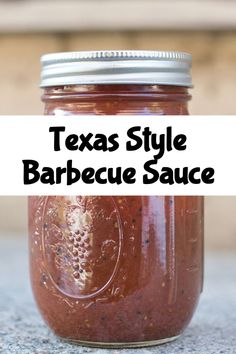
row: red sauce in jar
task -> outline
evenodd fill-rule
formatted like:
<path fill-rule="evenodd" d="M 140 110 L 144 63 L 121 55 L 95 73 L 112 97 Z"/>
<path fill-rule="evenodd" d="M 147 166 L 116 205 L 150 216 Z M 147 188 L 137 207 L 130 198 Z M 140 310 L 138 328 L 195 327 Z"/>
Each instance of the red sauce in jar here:
<path fill-rule="evenodd" d="M 138 346 L 160 343 L 176 338 L 188 324 L 196 307 L 202 287 L 203 227 L 203 197 L 120 196 L 116 197 L 49 196 L 51 197 L 29 197 L 29 216 L 31 272 L 32 286 L 38 306 L 45 320 L 58 336 L 90 345 L 107 346 Z M 188 114 L 187 103 L 189 96 L 185 87 L 161 85 L 85 85 L 61 86 L 46 88 L 43 98 L 46 104 L 45 114 L 62 114 L 66 115 L 85 114 L 105 114 L 110 115 L 133 114 L 177 115 Z"/>

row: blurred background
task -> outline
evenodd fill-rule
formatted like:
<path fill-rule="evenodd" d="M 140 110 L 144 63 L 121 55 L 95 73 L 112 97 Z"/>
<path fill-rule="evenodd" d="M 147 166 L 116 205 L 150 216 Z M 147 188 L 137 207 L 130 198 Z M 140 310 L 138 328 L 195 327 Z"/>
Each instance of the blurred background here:
<path fill-rule="evenodd" d="M 192 91 L 193 99 L 190 106 L 190 114 L 225 115 L 236 114 L 236 1 L 231 0 L 42 0 L 0 0 L 0 115 L 42 114 L 43 107 L 40 101 L 39 79 L 40 75 L 40 57 L 43 53 L 63 51 L 115 49 L 180 50 L 193 54 L 193 77 L 194 87 Z M 207 197 L 205 210 L 206 248 L 210 250 L 220 249 L 229 250 L 236 249 L 236 197 Z M 12 233 L 27 236 L 27 201 L 25 197 L 0 197 L 0 235 L 5 236 Z"/>

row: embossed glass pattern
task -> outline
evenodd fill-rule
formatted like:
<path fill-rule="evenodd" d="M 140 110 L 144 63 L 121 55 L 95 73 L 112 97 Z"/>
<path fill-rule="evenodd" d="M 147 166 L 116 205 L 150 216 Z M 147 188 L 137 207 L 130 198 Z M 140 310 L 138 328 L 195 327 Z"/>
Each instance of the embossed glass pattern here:
<path fill-rule="evenodd" d="M 142 346 L 161 343 L 177 338 L 191 320 L 202 289 L 203 227 L 203 197 L 120 196 L 116 197 L 49 196 L 51 197 L 29 197 L 29 223 L 30 257 L 32 286 L 37 304 L 44 319 L 57 335 L 66 339 L 93 346 L 112 347 Z M 189 97 L 186 87 L 148 85 L 82 85 L 78 86 L 47 88 L 43 96 L 45 104 L 45 114 L 62 114 L 66 115 L 83 114 L 153 114 L 157 115 L 174 114 L 188 114 L 187 103 Z"/>

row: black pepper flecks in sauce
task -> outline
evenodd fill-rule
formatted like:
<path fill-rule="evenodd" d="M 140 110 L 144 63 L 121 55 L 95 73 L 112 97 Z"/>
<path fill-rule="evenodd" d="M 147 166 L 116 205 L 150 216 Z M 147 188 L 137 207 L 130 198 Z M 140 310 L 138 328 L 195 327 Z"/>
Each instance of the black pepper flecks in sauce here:
<path fill-rule="evenodd" d="M 129 196 L 111 197 L 50 197 L 29 197 L 29 219 L 31 262 L 31 279 L 36 300 L 43 317 L 56 334 L 64 338 L 77 340 L 108 343 L 149 341 L 176 336 L 183 331 L 193 315 L 202 288 L 202 251 L 203 205 L 201 197 L 163 197 L 155 196 L 133 197 Z M 63 87 L 46 89 L 43 99 L 46 103 L 45 114 L 106 114 L 110 115 L 129 114 L 142 114 L 169 115 L 187 114 L 187 90 L 183 87 L 148 85 L 87 85 L 83 87 L 67 87 L 65 96 Z"/>

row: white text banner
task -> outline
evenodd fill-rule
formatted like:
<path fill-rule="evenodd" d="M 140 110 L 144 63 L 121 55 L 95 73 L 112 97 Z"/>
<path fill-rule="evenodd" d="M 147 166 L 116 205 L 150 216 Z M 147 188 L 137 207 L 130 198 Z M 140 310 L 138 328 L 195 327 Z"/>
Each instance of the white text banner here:
<path fill-rule="evenodd" d="M 62 116 L 0 116 L 0 146 L 1 152 L 0 195 L 236 195 L 236 164 L 234 160 L 236 149 L 236 116 Z"/>

